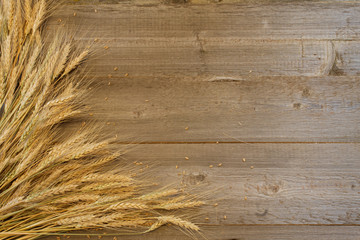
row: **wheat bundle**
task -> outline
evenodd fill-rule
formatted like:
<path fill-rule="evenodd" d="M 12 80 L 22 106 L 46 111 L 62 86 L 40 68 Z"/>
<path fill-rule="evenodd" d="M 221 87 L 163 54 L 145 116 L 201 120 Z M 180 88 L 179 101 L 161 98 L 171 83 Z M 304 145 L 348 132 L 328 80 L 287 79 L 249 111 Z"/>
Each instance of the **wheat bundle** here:
<path fill-rule="evenodd" d="M 0 239 L 35 239 L 42 236 L 60 234 L 75 230 L 102 228 L 116 229 L 119 233 L 128 232 L 129 228 L 134 233 L 145 233 L 156 229 L 165 224 L 173 224 L 192 234 L 199 231 L 198 226 L 175 215 L 177 209 L 199 207 L 203 202 L 176 189 L 163 189 L 147 192 L 146 185 L 125 167 L 106 172 L 101 171 L 102 167 L 117 158 L 120 153 L 109 151 L 110 140 L 99 141 L 96 133 L 90 128 L 84 127 L 74 133 L 66 135 L 61 134 L 60 123 L 77 115 L 82 109 L 82 98 L 87 88 L 79 79 L 77 68 L 89 54 L 88 50 L 81 51 L 64 35 L 59 33 L 48 41 L 44 40 L 45 31 L 43 26 L 51 8 L 49 1 L 41 0 L 0 0 L 1 5 L 0 24 L 1 57 L 0 64 Z"/>

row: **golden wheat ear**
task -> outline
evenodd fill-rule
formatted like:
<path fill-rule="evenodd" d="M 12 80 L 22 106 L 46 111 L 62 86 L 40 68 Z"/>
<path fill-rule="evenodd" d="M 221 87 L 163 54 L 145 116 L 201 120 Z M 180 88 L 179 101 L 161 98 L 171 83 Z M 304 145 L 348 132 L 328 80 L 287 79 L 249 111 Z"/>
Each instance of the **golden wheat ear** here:
<path fill-rule="evenodd" d="M 195 209 L 204 204 L 204 201 L 173 187 L 152 190 L 145 175 L 138 174 L 142 169 L 137 169 L 129 164 L 118 164 L 108 172 L 104 170 L 110 162 L 125 161 L 119 158 L 123 153 L 112 149 L 110 140 L 100 140 L 97 123 L 82 124 L 76 132 L 69 129 L 62 123 L 73 119 L 84 110 L 84 94 L 89 84 L 85 82 L 78 67 L 90 56 L 88 49 L 81 49 L 59 32 L 53 38 L 44 40 L 47 34 L 44 24 L 52 7 L 49 0 L 0 0 L 0 169 L 0 239 L 35 239 L 43 236 L 67 233 L 71 235 L 71 231 L 104 228 L 117 230 L 117 234 L 129 234 L 129 228 L 135 234 L 140 234 L 155 230 L 161 226 L 169 224 L 179 227 L 192 235 L 200 230 L 198 226 L 175 213 L 185 209 Z"/>

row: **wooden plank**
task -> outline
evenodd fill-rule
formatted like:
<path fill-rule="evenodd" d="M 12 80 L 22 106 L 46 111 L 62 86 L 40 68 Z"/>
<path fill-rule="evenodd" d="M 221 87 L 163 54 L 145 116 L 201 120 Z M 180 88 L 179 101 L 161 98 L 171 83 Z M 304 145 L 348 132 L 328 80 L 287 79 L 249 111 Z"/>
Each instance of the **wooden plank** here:
<path fill-rule="evenodd" d="M 307 240 L 311 239 L 326 240 L 350 240 L 357 239 L 360 233 L 360 227 L 356 226 L 230 226 L 222 225 L 220 226 L 205 227 L 205 236 L 210 240 L 241 240 L 245 239 L 248 240 L 259 240 L 257 239 L 268 240 L 282 240 Z M 177 240 L 189 240 L 194 238 L 188 237 L 180 231 L 167 227 L 163 227 L 160 229 L 145 235 L 131 236 L 117 236 L 117 239 L 126 240 L 136 240 L 149 239 L 166 240 L 170 239 Z M 85 236 L 71 236 L 70 239 L 75 240 L 82 240 L 89 239 Z M 114 240 L 114 236 L 102 236 L 101 240 Z M 46 240 L 51 240 L 56 239 L 56 237 L 47 237 Z M 98 235 L 94 236 L 91 236 L 90 239 L 98 239 Z M 60 239 L 68 239 L 68 236 L 61 236 Z"/>
<path fill-rule="evenodd" d="M 261 75 L 312 76 L 329 75 L 329 70 L 333 64 L 327 52 L 329 42 L 323 41 L 274 41 L 227 39 L 221 38 L 216 39 L 178 38 L 158 38 L 146 41 L 140 38 L 115 40 L 106 43 L 106 40 L 96 44 L 96 51 L 102 52 L 103 56 L 91 62 L 91 74 L 108 75 L 116 65 L 123 72 L 136 76 L 154 76 L 169 75 L 186 76 L 209 75 Z M 347 74 L 346 69 L 342 69 L 341 75 Z M 103 46 L 109 47 L 109 51 L 104 51 Z M 352 68 L 358 66 L 353 64 Z M 354 72 L 349 70 L 349 74 Z"/>
<path fill-rule="evenodd" d="M 360 117 L 359 113 L 360 103 L 360 82 L 358 78 L 340 77 L 305 77 L 301 78 L 287 77 L 231 77 L 185 78 L 181 77 L 155 78 L 120 77 L 120 73 L 113 71 L 114 77 L 110 78 L 96 78 L 95 83 L 98 87 L 94 90 L 94 94 L 88 98 L 87 102 L 90 107 L 89 114 L 104 125 L 104 132 L 114 135 L 118 135 L 118 141 L 167 142 L 321 142 L 359 142 L 360 130 Z M 80 123 L 73 123 L 72 127 L 78 127 Z"/>
<path fill-rule="evenodd" d="M 61 11 L 56 11 L 55 19 L 59 18 L 68 19 L 70 24 L 81 23 L 93 24 L 84 29 L 78 29 L 82 31 L 90 28 L 99 33 L 106 33 L 107 37 L 115 38 L 124 37 L 194 37 L 194 30 L 207 36 L 224 37 L 240 37 L 244 39 L 300 39 L 357 40 L 360 29 L 358 22 L 360 18 L 358 14 L 360 5 L 355 1 L 349 3 L 336 1 L 326 3 L 302 1 L 280 1 L 273 4 L 262 3 L 219 5 L 153 5 L 143 6 L 119 1 L 117 4 L 96 5 L 96 12 L 93 4 L 79 5 L 68 5 Z M 73 12 L 78 14 L 73 18 Z"/>
<path fill-rule="evenodd" d="M 212 5 L 155 5 L 145 6 L 126 3 L 99 5 L 95 10 L 94 5 L 69 5 L 58 11 L 49 23 L 50 30 L 57 31 L 60 25 L 66 25 L 68 32 L 74 32 L 74 37 L 81 42 L 88 43 L 95 39 L 99 39 L 95 46 L 96 51 L 103 51 L 92 64 L 93 73 L 105 75 L 116 65 L 121 71 L 140 76 L 159 75 L 183 75 L 187 76 L 206 75 L 227 75 L 231 74 L 242 75 L 268 75 L 313 76 L 334 74 L 339 75 L 359 75 L 359 62 L 354 60 L 358 55 L 358 38 L 360 31 L 358 24 L 360 5 L 336 2 L 327 4 L 303 2 L 299 3 L 290 2 L 271 4 L 248 4 L 220 5 L 216 7 Z M 335 57 L 338 64 L 332 72 Z M 108 46 L 110 50 L 104 51 L 103 46 Z M 345 40 L 351 43 L 339 42 Z"/>
<path fill-rule="evenodd" d="M 210 205 L 198 213 L 199 217 L 197 221 L 206 224 L 356 224 L 360 225 L 359 201 L 360 187 L 360 163 L 358 159 L 360 152 L 360 144 L 258 144 L 142 144 L 131 149 L 124 157 L 131 163 L 135 161 L 144 163 L 137 168 L 145 169 L 145 173 L 151 176 L 157 176 L 155 181 L 165 184 L 174 183 L 195 187 L 200 183 L 201 192 L 212 191 Z M 149 172 L 145 165 L 154 165 L 155 162 L 156 168 Z M 213 206 L 217 201 L 220 206 Z"/>

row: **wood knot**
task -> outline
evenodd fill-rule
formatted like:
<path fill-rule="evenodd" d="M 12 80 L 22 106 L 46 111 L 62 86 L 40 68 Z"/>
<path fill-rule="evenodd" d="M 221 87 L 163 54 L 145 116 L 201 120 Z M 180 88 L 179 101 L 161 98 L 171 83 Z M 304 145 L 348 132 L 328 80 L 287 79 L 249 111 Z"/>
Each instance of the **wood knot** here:
<path fill-rule="evenodd" d="M 302 92 L 302 97 L 307 98 L 310 96 L 310 92 L 309 88 L 305 87 Z"/>
<path fill-rule="evenodd" d="M 301 103 L 294 103 L 293 106 L 294 109 L 299 110 L 301 107 Z"/>
<path fill-rule="evenodd" d="M 202 182 L 206 179 L 207 175 L 203 173 L 192 173 L 188 175 L 184 175 L 183 178 L 183 182 L 188 184 L 190 185 L 194 185 L 198 184 Z"/>
<path fill-rule="evenodd" d="M 263 186 L 258 186 L 257 189 L 258 192 L 265 195 L 270 196 L 277 194 L 281 189 L 283 184 L 282 183 L 281 181 L 277 181 L 279 182 L 271 183 L 267 182 L 262 185 Z"/>

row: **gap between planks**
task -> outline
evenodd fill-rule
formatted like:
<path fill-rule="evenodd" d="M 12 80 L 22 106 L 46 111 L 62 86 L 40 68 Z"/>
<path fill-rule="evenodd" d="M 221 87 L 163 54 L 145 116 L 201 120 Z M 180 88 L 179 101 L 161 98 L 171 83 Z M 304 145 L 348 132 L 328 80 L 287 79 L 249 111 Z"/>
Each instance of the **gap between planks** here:
<path fill-rule="evenodd" d="M 158 142 L 154 141 L 148 142 L 135 142 L 115 141 L 114 144 L 124 145 L 122 144 L 128 145 L 153 144 L 165 144 L 163 145 L 172 144 L 360 144 L 360 142 L 274 142 L 255 142 L 235 141 L 221 141 L 195 142 L 164 142 L 160 141 Z"/>

